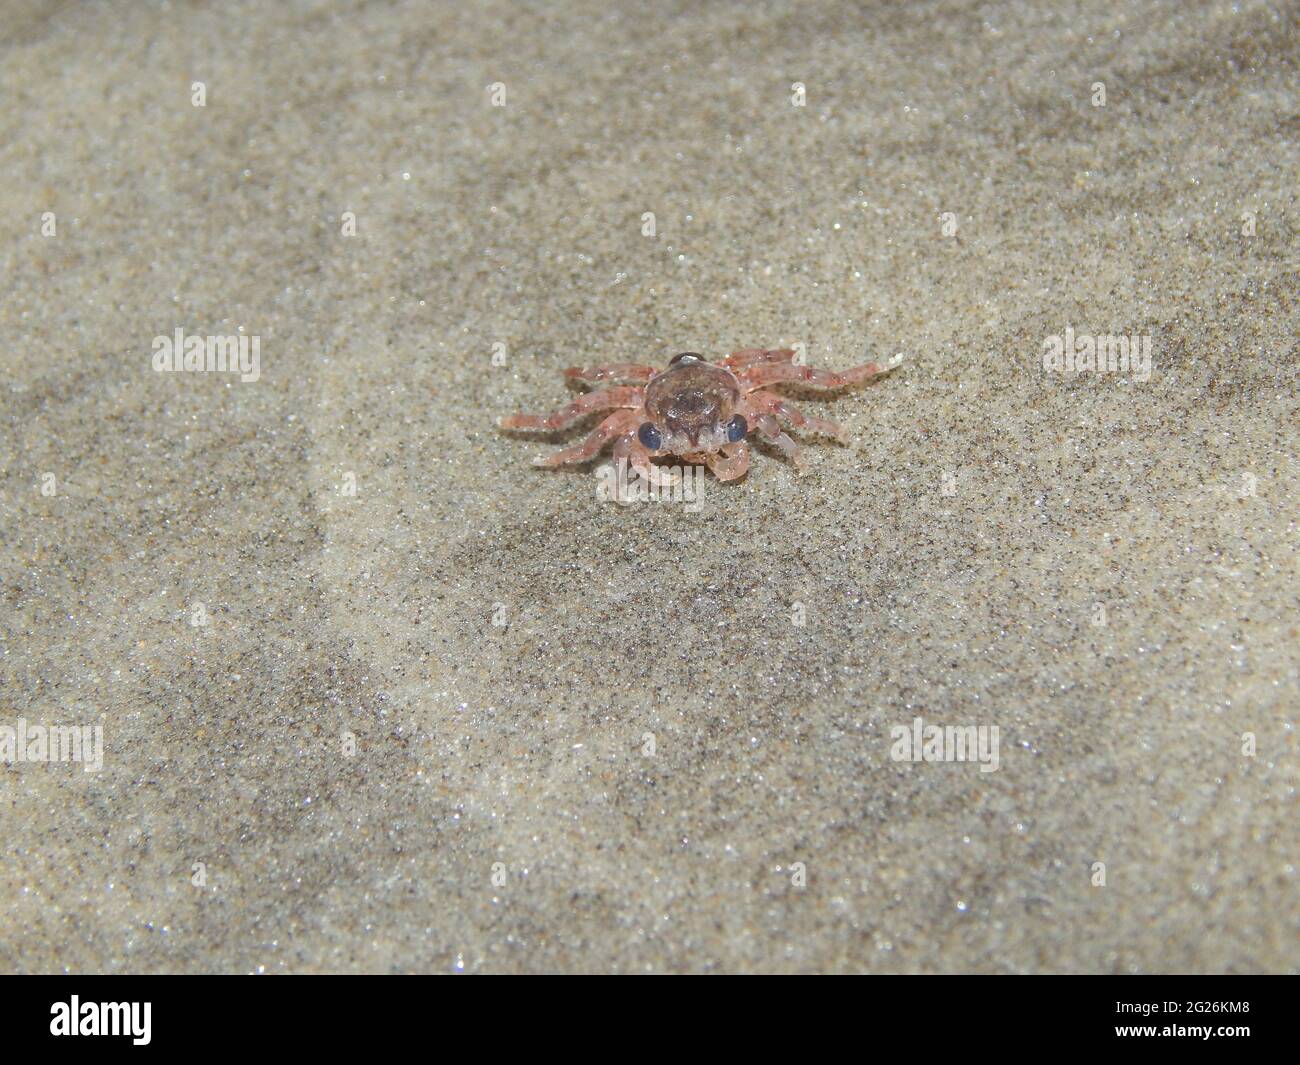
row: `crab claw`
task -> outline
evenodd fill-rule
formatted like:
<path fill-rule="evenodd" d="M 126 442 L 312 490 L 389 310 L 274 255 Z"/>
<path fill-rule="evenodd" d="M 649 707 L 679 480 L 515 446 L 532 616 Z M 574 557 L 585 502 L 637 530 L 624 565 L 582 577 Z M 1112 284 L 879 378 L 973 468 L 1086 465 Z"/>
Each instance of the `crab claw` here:
<path fill-rule="evenodd" d="M 719 481 L 729 481 L 737 479 L 745 474 L 749 466 L 749 449 L 745 443 L 741 442 L 731 445 L 725 445 L 719 452 L 707 455 L 707 464 Z"/>
<path fill-rule="evenodd" d="M 653 463 L 646 463 L 645 465 L 636 467 L 638 474 L 651 484 L 660 488 L 675 486 L 681 482 L 682 476 L 680 469 L 673 467 L 664 467 L 658 466 Z"/>

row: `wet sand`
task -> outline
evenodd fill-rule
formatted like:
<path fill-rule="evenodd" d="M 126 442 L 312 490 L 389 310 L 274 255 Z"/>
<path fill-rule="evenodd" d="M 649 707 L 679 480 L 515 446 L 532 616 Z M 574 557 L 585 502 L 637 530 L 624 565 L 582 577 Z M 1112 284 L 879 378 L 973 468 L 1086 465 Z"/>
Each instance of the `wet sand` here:
<path fill-rule="evenodd" d="M 9 4 L 0 42 L 1 454 L 0 724 L 102 726 L 103 768 L 33 761 L 0 766 L 0 966 L 7 971 L 1283 972 L 1300 958 L 1297 575 L 1297 26 L 1280 4 L 773 4 L 570 4 L 551 17 L 509 4 L 55 4 Z M 762 447 L 741 483 L 704 482 L 701 504 L 602 502 L 593 468 L 540 472 L 528 460 L 581 438 L 581 427 L 535 440 L 495 429 L 497 415 L 566 403 L 565 367 L 794 344 L 832 370 L 902 351 L 908 360 L 887 379 L 828 397 L 789 390 L 806 412 L 848 424 L 850 446 L 809 439 L 809 474 Z M 257 336 L 258 373 L 155 371 L 156 339 Z M 998 740 L 998 765 L 895 758 L 917 721 Z M 1067 335 L 1092 368 L 1052 368 Z M 1131 338 L 1130 366 L 1095 365 Z"/>

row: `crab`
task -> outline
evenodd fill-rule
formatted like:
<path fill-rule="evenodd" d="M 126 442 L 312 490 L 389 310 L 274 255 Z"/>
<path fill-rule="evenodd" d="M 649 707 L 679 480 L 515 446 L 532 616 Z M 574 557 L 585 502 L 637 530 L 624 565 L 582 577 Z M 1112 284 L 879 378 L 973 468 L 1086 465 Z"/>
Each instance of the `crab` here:
<path fill-rule="evenodd" d="M 659 485 L 673 483 L 675 474 L 652 463 L 651 459 L 675 455 L 688 464 L 705 463 L 721 482 L 743 477 L 749 466 L 748 440 L 755 435 L 788 456 L 799 473 L 807 471 L 806 457 L 782 427 L 782 422 L 797 429 L 826 435 L 841 443 L 849 443 L 848 429 L 834 422 L 806 416 L 768 387 L 787 382 L 820 389 L 838 389 L 889 372 L 903 360 L 900 354 L 882 364 L 868 363 L 839 373 L 795 363 L 795 350 L 750 348 L 734 352 L 715 364 L 694 352 L 677 353 L 664 370 L 650 365 L 626 364 L 564 370 L 567 380 L 615 386 L 585 393 L 550 415 L 515 414 L 499 419 L 500 427 L 511 430 L 560 430 L 595 412 L 611 411 L 582 443 L 532 460 L 537 467 L 555 467 L 592 460 L 612 440 L 615 460 L 623 460 L 648 482 Z"/>

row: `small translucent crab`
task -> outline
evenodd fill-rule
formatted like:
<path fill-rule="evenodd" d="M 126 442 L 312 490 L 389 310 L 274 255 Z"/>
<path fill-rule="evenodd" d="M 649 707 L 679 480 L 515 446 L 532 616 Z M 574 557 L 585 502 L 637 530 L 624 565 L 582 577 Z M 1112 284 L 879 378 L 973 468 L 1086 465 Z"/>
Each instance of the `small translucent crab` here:
<path fill-rule="evenodd" d="M 749 465 L 748 439 L 752 434 L 781 450 L 802 473 L 807 463 L 797 444 L 782 429 L 782 422 L 799 429 L 827 435 L 842 443 L 848 443 L 848 429 L 831 421 L 806 417 L 780 395 L 766 391 L 772 385 L 790 382 L 815 388 L 834 389 L 855 384 L 892 370 L 903 360 L 900 354 L 882 364 L 870 363 L 838 373 L 795 363 L 793 349 L 768 350 L 755 348 L 736 351 L 716 365 L 691 352 L 674 355 L 666 369 L 634 364 L 566 369 L 566 378 L 589 383 L 637 382 L 586 393 L 550 415 L 515 414 L 499 419 L 503 429 L 559 430 L 594 412 L 612 411 L 581 444 L 533 460 L 535 466 L 552 467 L 591 460 L 613 439 L 615 458 L 625 461 L 651 484 L 671 484 L 674 475 L 652 463 L 654 457 L 677 456 L 687 463 L 705 463 L 722 482 L 742 477 Z"/>

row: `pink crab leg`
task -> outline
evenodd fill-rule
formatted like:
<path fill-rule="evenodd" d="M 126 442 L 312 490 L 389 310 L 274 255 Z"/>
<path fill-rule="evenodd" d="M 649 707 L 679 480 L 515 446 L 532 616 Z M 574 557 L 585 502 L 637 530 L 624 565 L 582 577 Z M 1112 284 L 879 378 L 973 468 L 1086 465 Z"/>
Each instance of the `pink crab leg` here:
<path fill-rule="evenodd" d="M 533 460 L 533 465 L 541 467 L 553 467 L 571 463 L 580 463 L 590 460 L 612 439 L 634 427 L 638 416 L 634 411 L 619 410 L 605 419 L 582 443 L 545 456 L 539 456 Z"/>
<path fill-rule="evenodd" d="M 723 364 L 734 371 L 760 364 L 790 362 L 796 355 L 795 349 L 777 349 L 769 350 L 757 348 L 739 350 L 730 354 L 723 360 Z"/>
<path fill-rule="evenodd" d="M 749 466 L 749 450 L 747 444 L 742 441 L 736 444 L 724 445 L 719 452 L 706 454 L 705 461 L 720 482 L 734 480 L 744 475 Z"/>
<path fill-rule="evenodd" d="M 850 442 L 849 430 L 844 426 L 829 420 L 808 417 L 776 393 L 752 392 L 746 398 L 746 409 L 757 414 L 770 413 L 799 429 L 824 434 L 846 445 Z"/>
<path fill-rule="evenodd" d="M 637 364 L 617 364 L 608 366 L 588 368 L 571 367 L 564 371 L 565 378 L 591 383 L 597 383 L 613 381 L 638 381 L 645 382 L 659 372 L 661 368 Z"/>
<path fill-rule="evenodd" d="M 794 465 L 798 473 L 803 474 L 807 469 L 807 460 L 800 448 L 790 436 L 782 431 L 776 418 L 773 414 L 762 413 L 753 418 L 753 427 L 765 441 L 774 445 L 786 455 Z"/>
<path fill-rule="evenodd" d="M 740 374 L 740 380 L 747 392 L 781 382 L 796 382 L 817 388 L 838 388 L 857 383 L 889 371 L 901 362 L 901 356 L 895 356 L 882 365 L 873 362 L 841 372 L 828 371 L 804 365 L 782 364 L 757 366 Z"/>
<path fill-rule="evenodd" d="M 551 430 L 564 428 L 586 415 L 594 412 L 618 408 L 635 408 L 643 405 L 644 389 L 632 386 L 622 386 L 584 394 L 572 402 L 549 415 L 514 414 L 500 418 L 500 427 L 507 429 L 544 429 Z"/>

